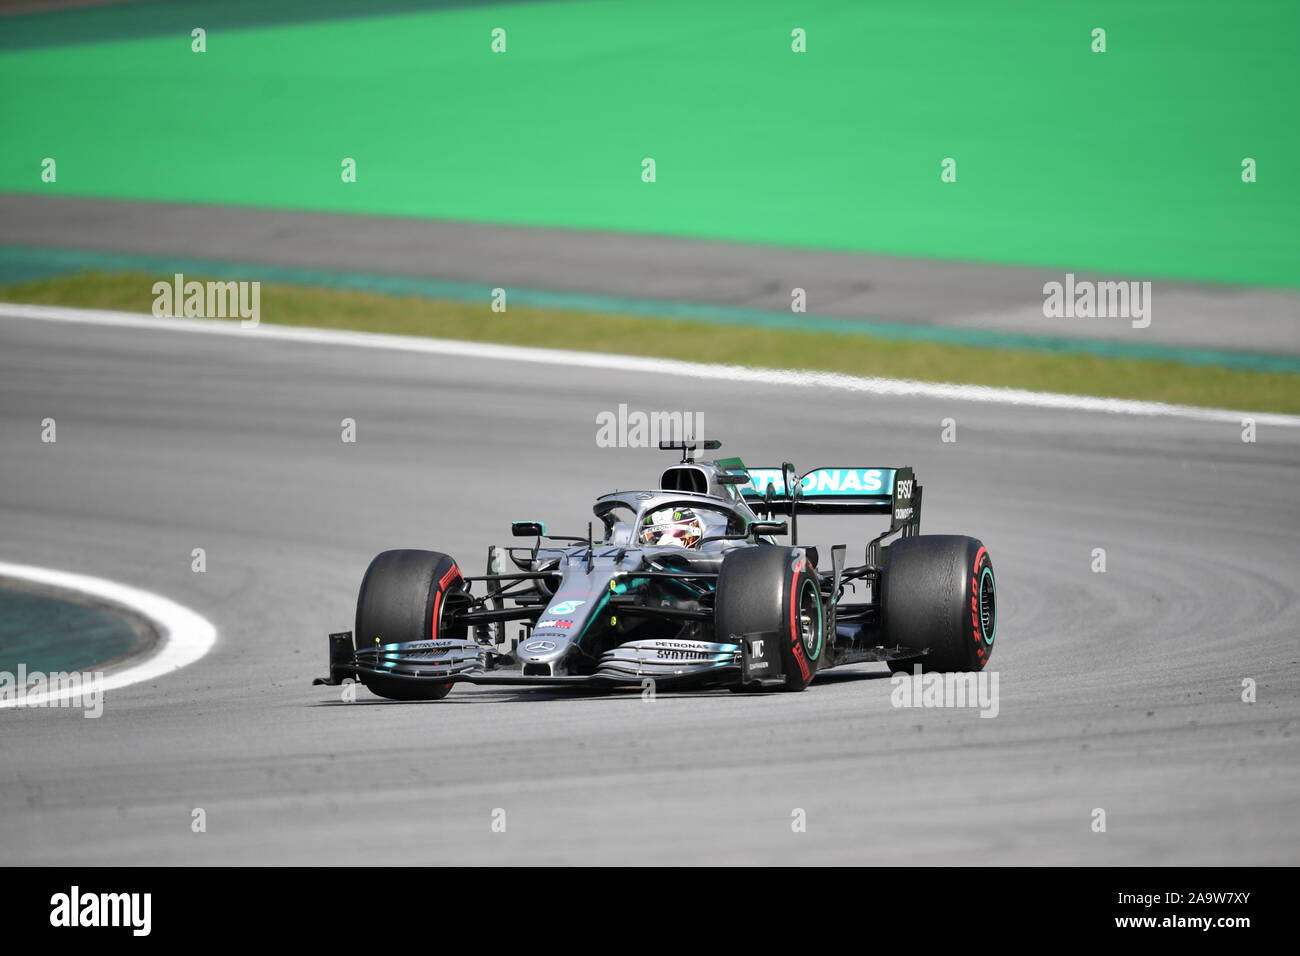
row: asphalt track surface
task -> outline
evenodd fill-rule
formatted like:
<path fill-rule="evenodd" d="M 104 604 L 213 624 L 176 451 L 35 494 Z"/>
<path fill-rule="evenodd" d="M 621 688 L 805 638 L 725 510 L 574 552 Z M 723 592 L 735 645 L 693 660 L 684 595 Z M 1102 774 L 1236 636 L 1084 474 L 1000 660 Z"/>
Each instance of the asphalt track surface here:
<path fill-rule="evenodd" d="M 1300 681 L 1297 677 L 1300 428 L 1269 427 L 1244 444 L 1237 425 L 979 405 L 272 341 L 7 319 L 0 322 L 0 558 L 107 577 L 170 596 L 215 622 L 220 640 L 207 657 L 167 677 L 110 692 L 98 721 L 67 710 L 11 710 L 0 713 L 0 864 L 636 862 L 1280 864 L 1300 863 Z M 999 713 L 895 708 L 880 665 L 825 672 L 806 693 L 744 697 L 719 692 L 586 694 L 460 686 L 441 703 L 392 703 L 310 684 L 325 671 L 325 633 L 350 628 L 356 589 L 369 557 L 386 547 L 436 547 L 476 569 L 512 519 L 536 517 L 581 534 L 595 493 L 654 483 L 666 453 L 595 446 L 595 415 L 624 401 L 633 409 L 702 410 L 708 430 L 753 464 L 913 464 L 926 488 L 924 531 L 975 533 L 990 547 L 999 578 Z M 836 527 L 808 518 L 804 539 L 861 546 L 873 522 Z M 43 417 L 58 420 L 58 443 L 39 441 Z M 192 548 L 207 549 L 207 573 L 191 572 Z M 943 417 L 957 420 L 957 442 L 939 441 Z M 340 441 L 342 418 L 357 420 L 357 443 Z M 1257 681 L 1257 703 L 1241 702 L 1244 678 Z M 1107 572 L 1089 570 L 1097 547 L 1106 548 Z M 1106 833 L 1091 831 L 1094 807 L 1106 810 Z M 190 831 L 195 808 L 206 811 L 207 833 Z M 791 832 L 795 809 L 807 812 L 807 832 Z M 495 809 L 505 810 L 506 833 L 491 831 Z"/>
<path fill-rule="evenodd" d="M 829 318 L 881 320 L 942 328 L 1110 341 L 1143 345 L 1183 346 L 1300 355 L 1300 291 L 1164 281 L 1158 277 L 1075 272 L 1078 281 L 1151 280 L 1151 322 L 1145 329 L 1118 318 L 1044 318 L 1044 283 L 1063 282 L 1066 270 L 938 261 L 641 235 L 279 210 L 0 193 L 0 244 L 184 257 L 449 280 L 513 288 L 746 308 L 789 315 L 792 288 L 806 289 L 808 313 Z"/>

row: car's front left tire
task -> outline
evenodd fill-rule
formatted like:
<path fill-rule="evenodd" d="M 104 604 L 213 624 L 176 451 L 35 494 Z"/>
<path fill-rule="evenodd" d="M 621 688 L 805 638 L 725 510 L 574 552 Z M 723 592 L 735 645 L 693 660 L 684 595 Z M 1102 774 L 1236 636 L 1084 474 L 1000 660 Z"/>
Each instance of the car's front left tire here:
<path fill-rule="evenodd" d="M 815 676 L 825 652 L 827 626 L 821 602 L 820 579 L 803 549 L 761 546 L 734 550 L 726 555 L 719 574 L 715 602 L 715 633 L 718 641 L 732 641 L 748 634 L 764 633 L 777 640 L 786 689 L 803 691 Z"/>

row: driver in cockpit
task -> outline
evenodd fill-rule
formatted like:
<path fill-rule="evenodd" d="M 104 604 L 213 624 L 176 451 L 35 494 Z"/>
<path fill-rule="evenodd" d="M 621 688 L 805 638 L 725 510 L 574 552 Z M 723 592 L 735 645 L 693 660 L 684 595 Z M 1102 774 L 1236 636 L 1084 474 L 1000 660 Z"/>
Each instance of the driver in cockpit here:
<path fill-rule="evenodd" d="M 706 535 L 704 522 L 694 510 L 687 507 L 668 507 L 649 512 L 643 520 L 638 536 L 638 542 L 643 546 L 672 546 L 696 550 Z"/>

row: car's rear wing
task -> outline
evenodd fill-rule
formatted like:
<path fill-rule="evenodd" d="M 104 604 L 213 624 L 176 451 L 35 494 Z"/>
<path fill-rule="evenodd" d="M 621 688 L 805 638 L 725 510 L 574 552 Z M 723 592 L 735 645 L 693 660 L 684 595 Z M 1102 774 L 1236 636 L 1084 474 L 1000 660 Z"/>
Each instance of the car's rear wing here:
<path fill-rule="evenodd" d="M 793 466 L 786 465 L 778 468 L 768 467 L 742 468 L 751 480 L 746 484 L 738 486 L 744 500 L 755 510 L 772 514 L 887 514 L 891 516 L 891 531 L 908 525 L 919 529 L 921 487 L 915 481 L 911 467 L 818 467 L 798 476 Z M 797 487 L 797 495 L 792 496 L 787 485 L 787 474 L 792 485 Z"/>

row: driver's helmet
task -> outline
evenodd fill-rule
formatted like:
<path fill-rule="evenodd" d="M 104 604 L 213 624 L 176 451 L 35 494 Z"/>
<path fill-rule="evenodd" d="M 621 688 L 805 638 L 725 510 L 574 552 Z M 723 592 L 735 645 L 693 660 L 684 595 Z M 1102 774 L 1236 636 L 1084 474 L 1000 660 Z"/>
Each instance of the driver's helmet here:
<path fill-rule="evenodd" d="M 691 508 L 668 508 L 660 509 L 649 513 L 643 521 L 639 534 L 639 543 L 644 546 L 674 546 L 686 548 L 694 548 L 698 546 L 704 534 L 704 524 Z"/>

